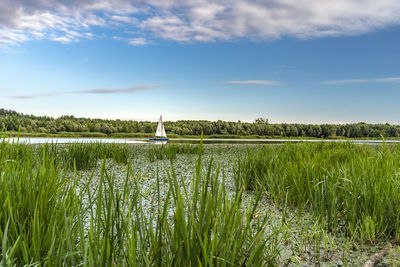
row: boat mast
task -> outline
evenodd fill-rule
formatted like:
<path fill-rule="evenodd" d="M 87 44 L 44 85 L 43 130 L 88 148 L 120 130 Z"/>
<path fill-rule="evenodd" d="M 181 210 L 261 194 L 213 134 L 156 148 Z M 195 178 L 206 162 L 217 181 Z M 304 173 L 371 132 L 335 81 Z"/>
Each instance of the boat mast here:
<path fill-rule="evenodd" d="M 164 136 L 163 135 L 164 131 L 164 127 L 162 119 L 162 115 L 160 115 L 161 129 L 161 135 L 162 139 Z"/>

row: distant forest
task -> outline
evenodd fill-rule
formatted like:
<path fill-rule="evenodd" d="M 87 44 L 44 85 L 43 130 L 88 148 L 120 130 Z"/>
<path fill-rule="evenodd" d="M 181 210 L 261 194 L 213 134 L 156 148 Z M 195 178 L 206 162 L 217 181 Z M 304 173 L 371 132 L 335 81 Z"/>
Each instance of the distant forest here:
<path fill-rule="evenodd" d="M 364 122 L 340 125 L 336 124 L 276 124 L 269 123 L 267 118 L 258 118 L 252 123 L 237 121 L 238 122 L 224 121 L 210 121 L 202 120 L 198 121 L 192 120 L 169 121 L 163 122 L 167 133 L 170 137 L 187 136 L 198 136 L 203 132 L 205 136 L 226 137 L 294 137 L 333 138 L 364 138 L 375 137 L 394 138 L 400 136 L 400 125 L 382 124 L 368 124 Z M 82 118 L 76 118 L 73 116 L 63 116 L 59 118 L 55 118 L 44 116 L 38 116 L 22 114 L 12 110 L 0 109 L 0 126 L 10 132 L 20 131 L 22 135 L 36 135 L 40 136 L 53 135 L 106 136 L 148 136 L 155 132 L 157 122 L 124 120 L 113 120 Z"/>

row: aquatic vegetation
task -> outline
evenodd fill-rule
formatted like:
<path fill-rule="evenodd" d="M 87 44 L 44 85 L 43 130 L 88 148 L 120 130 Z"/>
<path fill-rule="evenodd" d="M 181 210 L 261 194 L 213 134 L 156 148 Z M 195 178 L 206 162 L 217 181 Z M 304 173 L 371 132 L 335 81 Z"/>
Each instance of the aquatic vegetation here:
<path fill-rule="evenodd" d="M 176 175 L 173 164 L 167 173 L 168 181 L 162 181 L 158 178 L 156 189 L 154 193 L 156 208 L 154 213 L 146 214 L 142 206 L 142 194 L 139 174 L 127 166 L 126 175 L 122 182 L 105 167 L 105 155 L 115 155 L 116 147 L 101 146 L 97 144 L 77 144 L 55 147 L 51 145 L 39 146 L 32 150 L 31 146 L 14 144 L 3 141 L 0 145 L 0 201 L 1 205 L 0 216 L 1 265 L 94 266 L 146 266 L 150 265 L 165 266 L 235 266 L 239 265 L 254 266 L 275 265 L 280 250 L 276 243 L 278 232 L 266 232 L 268 216 L 258 217 L 255 213 L 260 197 L 256 197 L 249 207 L 243 207 L 242 190 L 237 190 L 234 195 L 229 195 L 224 182 L 224 178 L 220 179 L 219 168 L 213 170 L 211 161 L 207 170 L 202 169 L 202 146 L 197 148 L 199 155 L 193 170 L 193 174 L 190 186 L 186 187 L 184 181 Z M 77 168 L 92 168 L 99 155 L 104 155 L 99 176 L 91 175 L 88 180 L 82 179 L 76 172 Z M 161 181 L 168 187 L 167 196 L 161 196 L 160 186 Z M 75 172 L 70 170 L 72 160 Z M 55 160 L 62 154 L 61 160 Z M 175 151 L 191 151 L 175 149 Z M 123 151 L 121 158 L 125 158 Z"/>
<path fill-rule="evenodd" d="M 362 241 L 374 242 L 380 238 L 391 238 L 400 239 L 400 145 L 382 145 L 372 146 L 347 143 L 327 143 L 304 144 L 287 144 L 276 146 L 265 146 L 259 149 L 251 150 L 238 161 L 235 174 L 236 184 L 239 188 L 264 190 L 278 203 L 288 203 L 300 209 L 310 209 L 316 218 L 323 220 L 329 230 L 335 232 L 343 232 Z"/>
<path fill-rule="evenodd" d="M 77 170 L 92 169 L 96 167 L 99 160 L 106 158 L 112 158 L 117 163 L 128 163 L 131 153 L 127 145 L 119 144 L 91 143 L 72 143 L 59 147 L 53 148 L 54 145 L 50 146 L 50 153 L 53 153 L 58 156 L 60 161 L 68 168 Z"/>
<path fill-rule="evenodd" d="M 400 198 L 399 193 L 400 147 L 393 145 L 366 146 L 347 143 L 310 143 L 261 146 L 257 145 L 192 145 L 172 144 L 165 146 L 88 143 L 31 145 L 12 143 L 3 140 L 0 144 L 0 232 L 1 249 L 0 264 L 19 266 L 23 265 L 144 266 L 231 266 L 242 265 L 249 266 L 317 264 L 327 261 L 333 264 L 359 265 L 368 258 L 368 251 L 355 251 L 361 243 L 376 243 L 389 240 L 398 239 Z M 392 259 L 399 256 L 394 248 L 391 252 Z M 148 156 L 153 153 L 153 162 Z"/>
<path fill-rule="evenodd" d="M 0 162 L 0 201 L 1 205 L 0 214 L 0 240 L 2 240 L 2 264 L 10 263 L 17 266 L 33 264 L 39 264 L 45 261 L 50 265 L 63 262 L 70 263 L 69 256 L 72 253 L 69 240 L 77 240 L 76 222 L 74 218 L 79 214 L 79 201 L 74 189 L 75 185 L 73 181 L 64 180 L 64 174 L 59 165 L 54 165 L 55 160 L 43 152 L 39 154 L 40 162 L 34 157 L 29 146 L 17 144 L 10 144 L 3 141 L 1 145 Z M 23 154 L 23 160 L 15 154 Z"/>
<path fill-rule="evenodd" d="M 187 144 L 169 144 L 165 145 L 156 145 L 149 149 L 147 153 L 149 161 L 153 162 L 156 160 L 162 160 L 167 159 L 171 160 L 175 159 L 177 154 L 197 154 L 199 150 L 199 145 Z"/>

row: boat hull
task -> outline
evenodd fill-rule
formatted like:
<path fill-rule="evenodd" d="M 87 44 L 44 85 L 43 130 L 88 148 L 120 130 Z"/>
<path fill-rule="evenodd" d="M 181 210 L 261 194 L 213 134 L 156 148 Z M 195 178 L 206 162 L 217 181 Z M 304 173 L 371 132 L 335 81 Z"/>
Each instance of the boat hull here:
<path fill-rule="evenodd" d="M 151 138 L 148 140 L 153 141 L 167 141 L 170 139 L 166 138 Z"/>

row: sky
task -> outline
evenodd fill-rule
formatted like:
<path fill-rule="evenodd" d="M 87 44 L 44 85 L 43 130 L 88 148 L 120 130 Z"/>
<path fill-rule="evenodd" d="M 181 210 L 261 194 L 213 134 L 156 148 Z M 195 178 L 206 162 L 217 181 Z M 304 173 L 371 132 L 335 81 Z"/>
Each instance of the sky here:
<path fill-rule="evenodd" d="M 0 0 L 0 107 L 28 114 L 53 116 L 70 115 L 81 117 L 157 121 L 160 114 L 167 120 L 204 120 L 253 121 L 258 117 L 267 118 L 273 123 L 346 123 L 359 122 L 400 124 L 400 1 L 394 0 L 247 0 L 150 0 L 146 1 L 124 0 Z"/>

